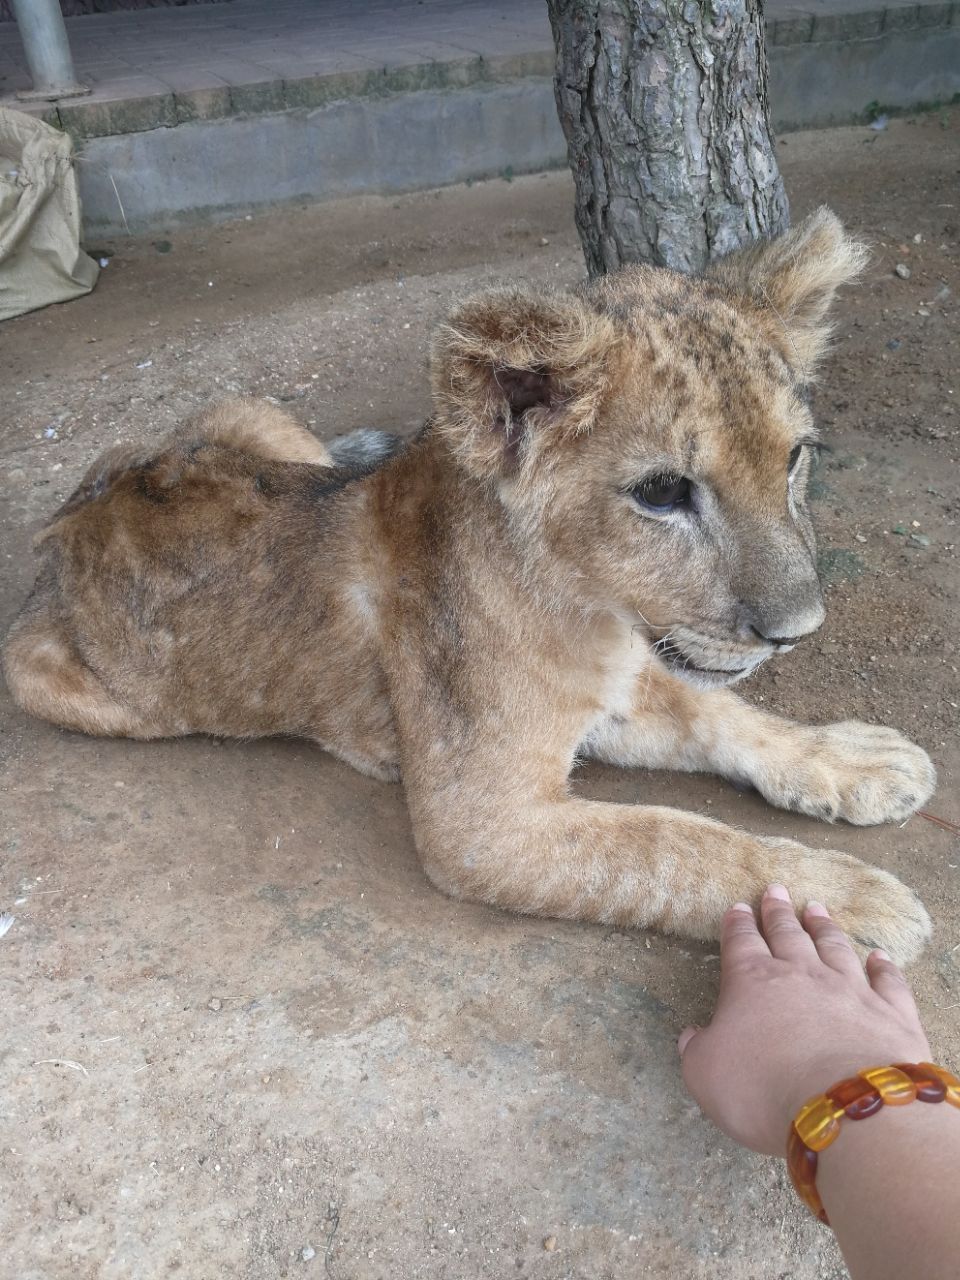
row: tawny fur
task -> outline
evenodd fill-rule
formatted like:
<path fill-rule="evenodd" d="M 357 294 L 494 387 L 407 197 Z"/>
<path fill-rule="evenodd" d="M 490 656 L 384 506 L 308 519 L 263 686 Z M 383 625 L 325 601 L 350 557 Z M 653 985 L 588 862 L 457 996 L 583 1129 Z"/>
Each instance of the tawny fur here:
<path fill-rule="evenodd" d="M 687 936 L 715 938 L 724 908 L 781 880 L 801 903 L 816 896 L 854 936 L 910 960 L 929 936 L 929 919 L 916 897 L 893 877 L 843 854 L 757 837 L 675 809 L 586 802 L 570 795 L 567 778 L 585 755 L 621 765 L 711 771 L 752 784 L 772 803 L 831 820 L 871 823 L 905 818 L 931 794 L 935 775 L 927 755 L 893 730 L 854 723 L 806 728 L 754 709 L 724 687 L 820 625 L 823 615 L 804 491 L 809 459 L 795 447 L 813 431 L 805 387 L 825 341 L 824 316 L 837 286 L 853 277 L 863 254 L 825 210 L 786 237 L 719 264 L 703 281 L 636 266 L 571 295 L 511 288 L 467 300 L 438 332 L 433 365 L 435 416 L 409 448 L 376 467 L 376 450 L 344 448 L 376 469 L 337 467 L 327 449 L 277 409 L 236 400 L 200 416 L 156 449 L 115 451 L 99 462 L 40 538 L 43 568 L 3 653 L 8 686 L 22 708 L 74 730 L 148 738 L 204 732 L 223 736 L 304 735 L 375 778 L 403 778 L 418 848 L 429 876 L 445 891 L 525 912 L 661 928 Z M 680 510 L 649 509 L 637 487 L 655 474 L 689 477 L 695 498 Z"/>

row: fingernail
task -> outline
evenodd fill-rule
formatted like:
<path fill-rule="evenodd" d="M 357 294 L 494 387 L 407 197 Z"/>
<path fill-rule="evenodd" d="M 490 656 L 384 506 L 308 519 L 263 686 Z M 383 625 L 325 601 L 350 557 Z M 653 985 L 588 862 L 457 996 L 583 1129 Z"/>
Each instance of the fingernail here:
<path fill-rule="evenodd" d="M 688 1026 L 679 1034 L 677 1045 L 680 1056 L 682 1056 L 689 1043 L 696 1034 L 699 1028 L 692 1026 Z"/>
<path fill-rule="evenodd" d="M 891 956 L 884 949 L 878 948 L 873 950 L 872 955 L 873 956 L 885 961 L 891 961 Z"/>
<path fill-rule="evenodd" d="M 743 912 L 753 914 L 753 909 L 747 902 L 737 902 L 728 909 L 731 911 Z"/>
<path fill-rule="evenodd" d="M 806 904 L 805 913 L 811 916 L 823 918 L 829 918 L 829 912 L 823 904 L 815 900 L 811 900 Z"/>
<path fill-rule="evenodd" d="M 790 898 L 789 892 L 785 886 L 776 883 L 770 885 L 767 889 L 764 896 L 772 899 L 789 902 Z"/>

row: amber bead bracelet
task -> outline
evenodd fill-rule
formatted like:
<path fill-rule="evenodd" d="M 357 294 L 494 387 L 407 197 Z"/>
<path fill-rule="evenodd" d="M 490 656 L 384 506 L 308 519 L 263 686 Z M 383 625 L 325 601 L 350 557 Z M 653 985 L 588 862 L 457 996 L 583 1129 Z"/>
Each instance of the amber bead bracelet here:
<path fill-rule="evenodd" d="M 875 1114 L 884 1106 L 902 1106 L 917 1101 L 932 1103 L 945 1102 L 960 1110 L 960 1079 L 944 1069 L 929 1063 L 911 1064 L 902 1063 L 889 1066 L 869 1067 L 836 1084 L 801 1107 L 789 1130 L 787 1149 L 787 1166 L 793 1184 L 802 1201 L 819 1220 L 828 1225 L 828 1218 L 816 1188 L 818 1155 L 837 1139 L 843 1119 L 862 1120 Z"/>

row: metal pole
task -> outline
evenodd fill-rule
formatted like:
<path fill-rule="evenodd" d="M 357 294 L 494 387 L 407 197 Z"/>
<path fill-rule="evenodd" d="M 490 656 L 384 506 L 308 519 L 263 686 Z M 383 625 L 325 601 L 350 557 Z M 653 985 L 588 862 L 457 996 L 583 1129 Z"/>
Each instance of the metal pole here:
<path fill-rule="evenodd" d="M 53 99 L 87 93 L 91 90 L 78 82 L 75 71 L 59 0 L 10 0 L 24 48 L 26 59 L 33 81 L 33 89 L 21 92 L 18 96 L 24 99 Z"/>

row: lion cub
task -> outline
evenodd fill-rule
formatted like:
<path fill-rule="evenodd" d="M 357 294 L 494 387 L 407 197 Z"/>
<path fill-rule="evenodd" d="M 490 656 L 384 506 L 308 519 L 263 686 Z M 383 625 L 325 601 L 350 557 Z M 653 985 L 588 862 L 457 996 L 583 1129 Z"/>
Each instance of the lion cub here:
<path fill-rule="evenodd" d="M 931 930 L 925 908 L 897 879 L 842 853 L 761 838 L 676 809 L 590 802 L 570 795 L 568 775 L 582 756 L 626 766 L 712 772 L 753 784 L 773 805 L 860 825 L 905 819 L 930 795 L 936 775 L 926 754 L 892 729 L 851 722 L 807 728 L 753 708 L 726 688 L 818 628 L 824 616 L 804 490 L 816 437 L 806 389 L 828 335 L 823 319 L 837 286 L 854 277 L 864 254 L 824 209 L 782 238 L 724 260 L 699 280 L 637 265 L 572 294 L 504 287 L 464 302 L 438 331 L 433 358 L 434 416 L 417 439 L 391 457 L 366 459 L 365 442 L 347 439 L 348 465 L 273 407 L 234 401 L 204 414 L 154 449 L 113 451 L 99 461 L 39 540 L 43 561 L 38 581 L 8 640 L 3 660 L 10 691 L 24 709 L 75 731 L 131 736 L 302 734 L 377 779 L 403 779 L 418 848 L 428 875 L 444 891 L 522 912 L 659 928 L 688 937 L 716 938 L 723 910 L 736 900 L 755 901 L 771 880 L 789 885 L 797 902 L 822 898 L 844 929 L 906 961 L 917 955 Z"/>

